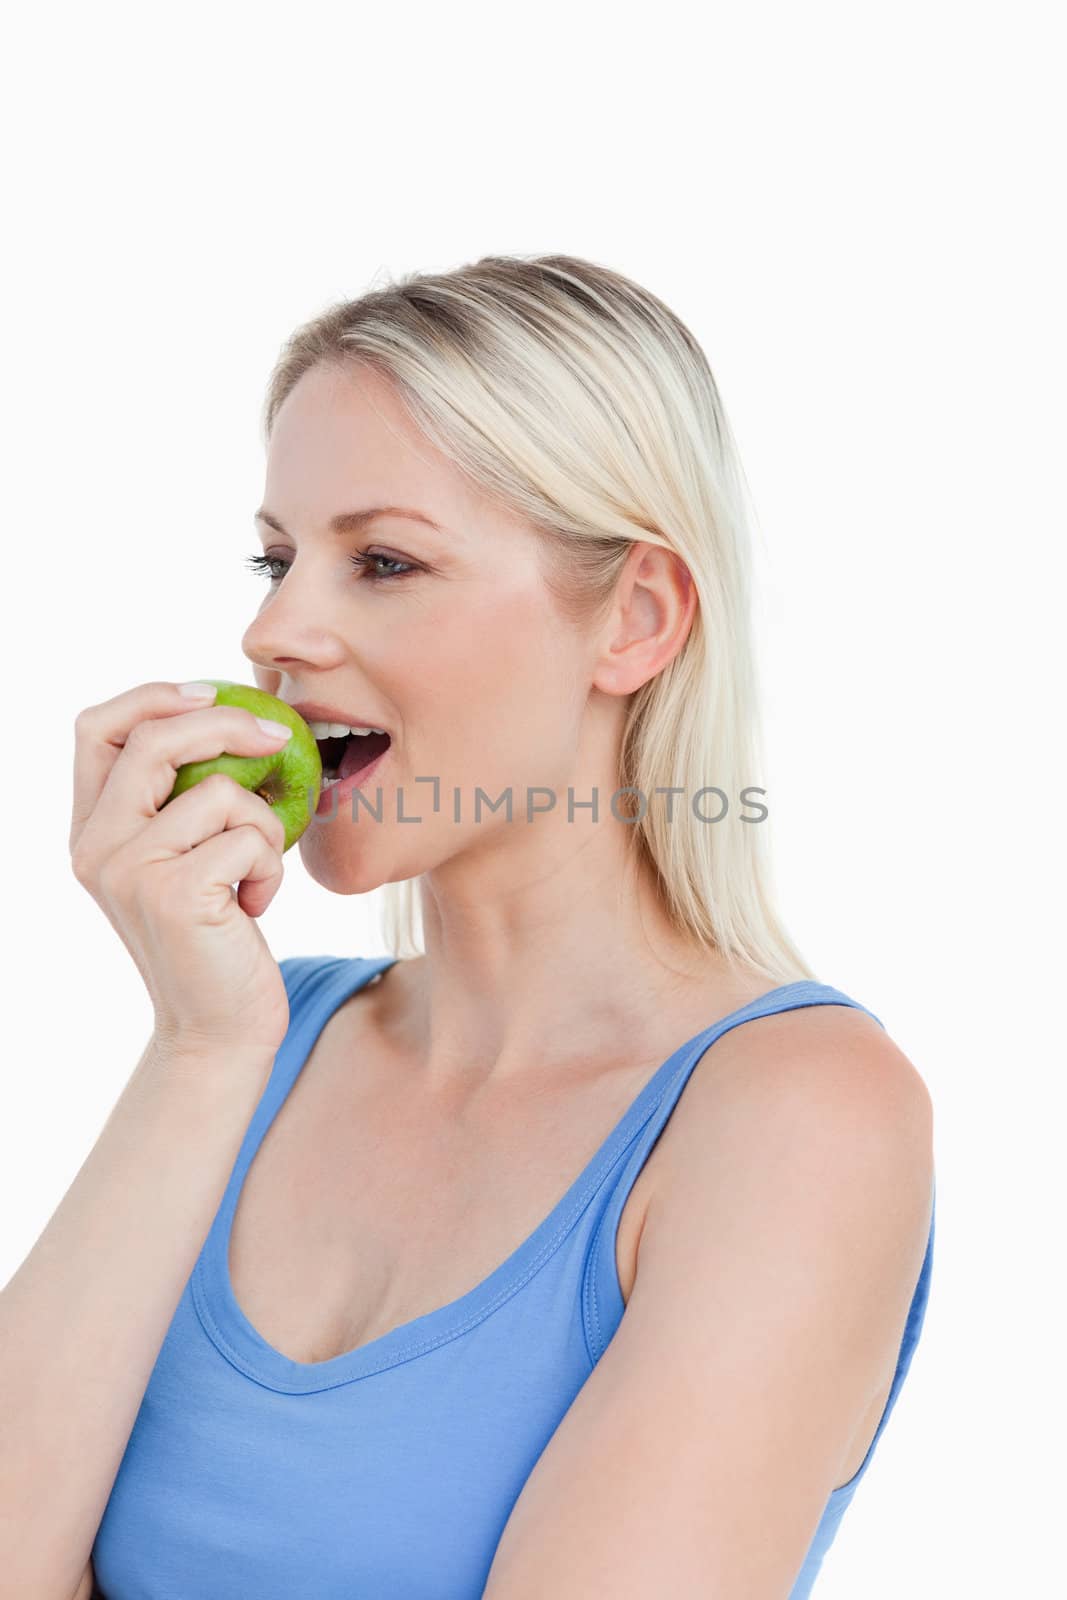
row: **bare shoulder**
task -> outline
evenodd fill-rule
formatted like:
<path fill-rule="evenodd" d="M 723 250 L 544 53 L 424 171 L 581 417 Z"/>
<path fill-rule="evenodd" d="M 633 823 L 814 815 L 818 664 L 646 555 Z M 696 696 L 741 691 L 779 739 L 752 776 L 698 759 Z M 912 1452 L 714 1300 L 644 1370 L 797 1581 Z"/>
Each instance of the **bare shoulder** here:
<path fill-rule="evenodd" d="M 810 1226 L 830 1225 L 843 1210 L 894 1216 L 903 1280 L 911 1279 L 916 1252 L 920 1261 L 927 1234 L 934 1168 L 932 1100 L 920 1072 L 880 1024 L 856 1007 L 824 1004 L 797 1008 L 750 1020 L 721 1036 L 694 1069 L 662 1136 L 664 1148 L 639 1247 L 638 1270 L 652 1252 L 652 1238 L 688 1215 L 742 1216 L 740 1197 L 759 1189 L 758 1211 L 797 1218 L 806 1211 Z"/>
<path fill-rule="evenodd" d="M 676 1143 L 706 1150 L 708 1137 L 717 1137 L 717 1130 L 780 1131 L 823 1128 L 838 1134 L 896 1137 L 922 1144 L 932 1137 L 932 1101 L 920 1072 L 880 1024 L 865 1011 L 838 1003 L 803 1006 L 753 1019 L 723 1034 L 693 1072 L 684 1092 L 690 1108 L 678 1124 L 685 1133 Z"/>
<path fill-rule="evenodd" d="M 778 1013 L 736 1031 L 735 1072 L 726 1074 L 733 1098 L 768 1111 L 767 1100 L 777 1107 L 775 1121 L 795 1117 L 808 1127 L 814 1122 L 825 1124 L 831 1136 L 870 1137 L 902 1150 L 920 1150 L 932 1144 L 933 1112 L 931 1099 L 922 1075 L 890 1035 L 868 1012 L 841 1004 L 821 1004 Z"/>

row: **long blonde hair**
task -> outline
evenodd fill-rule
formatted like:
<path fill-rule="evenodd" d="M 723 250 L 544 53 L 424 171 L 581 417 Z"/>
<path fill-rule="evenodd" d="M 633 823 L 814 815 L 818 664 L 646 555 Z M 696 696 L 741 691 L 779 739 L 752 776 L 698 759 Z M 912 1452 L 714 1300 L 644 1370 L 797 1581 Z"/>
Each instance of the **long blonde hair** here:
<path fill-rule="evenodd" d="M 708 361 L 692 333 L 658 297 L 608 267 L 568 255 L 490 256 L 441 274 L 408 273 L 351 301 L 338 302 L 290 335 L 271 376 L 262 420 L 267 441 L 279 408 L 300 377 L 316 363 L 368 367 L 389 380 L 423 434 L 486 493 L 527 520 L 542 538 L 547 582 L 565 614 L 577 621 L 597 615 L 608 602 L 633 541 L 642 540 L 676 551 L 692 575 L 699 603 L 689 635 L 675 659 L 631 697 L 620 753 L 619 786 L 647 798 L 643 817 L 625 805 L 633 847 L 648 864 L 672 924 L 699 945 L 779 982 L 814 976 L 778 919 L 771 897 L 767 818 L 743 817 L 738 807 L 763 808 L 758 768 L 762 741 L 751 613 L 751 505 L 740 460 Z M 383 935 L 393 955 L 420 954 L 421 915 L 416 878 L 387 885 Z M 713 785 L 727 796 L 728 811 L 713 822 L 718 797 L 689 809 L 694 790 Z M 682 791 L 672 816 L 654 797 L 672 787 Z"/>

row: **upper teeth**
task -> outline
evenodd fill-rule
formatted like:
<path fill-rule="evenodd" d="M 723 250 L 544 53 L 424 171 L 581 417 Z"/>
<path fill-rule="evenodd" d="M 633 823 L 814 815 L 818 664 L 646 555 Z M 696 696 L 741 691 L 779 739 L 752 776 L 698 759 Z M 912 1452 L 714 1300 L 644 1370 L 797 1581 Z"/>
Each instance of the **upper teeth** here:
<path fill-rule="evenodd" d="M 372 734 L 384 734 L 386 730 L 370 727 L 345 725 L 337 722 L 309 721 L 309 726 L 317 740 L 332 738 L 344 737 L 350 734 L 361 736 Z"/>

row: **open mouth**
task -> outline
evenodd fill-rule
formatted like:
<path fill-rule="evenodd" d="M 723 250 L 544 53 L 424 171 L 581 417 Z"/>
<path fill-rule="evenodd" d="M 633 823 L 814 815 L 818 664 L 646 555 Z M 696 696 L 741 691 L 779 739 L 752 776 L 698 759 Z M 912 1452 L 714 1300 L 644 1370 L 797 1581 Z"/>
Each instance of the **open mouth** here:
<path fill-rule="evenodd" d="M 356 734 L 318 739 L 317 743 L 323 766 L 323 783 L 338 778 L 344 779 L 362 770 L 385 751 L 391 743 L 390 735 L 384 733 Z"/>

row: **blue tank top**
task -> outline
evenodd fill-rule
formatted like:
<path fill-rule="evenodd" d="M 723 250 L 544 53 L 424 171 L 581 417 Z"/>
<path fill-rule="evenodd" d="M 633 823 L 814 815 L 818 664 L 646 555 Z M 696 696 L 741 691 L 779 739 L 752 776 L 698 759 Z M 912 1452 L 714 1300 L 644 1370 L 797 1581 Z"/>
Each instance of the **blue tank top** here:
<path fill-rule="evenodd" d="M 477 1600 L 508 1517 L 532 1469 L 617 1329 L 625 1309 L 615 1265 L 615 1234 L 628 1193 L 695 1066 L 715 1039 L 752 1018 L 820 1004 L 859 1006 L 838 990 L 808 979 L 786 984 L 721 1019 L 678 1047 L 658 1069 L 548 1216 L 506 1260 L 470 1292 L 347 1353 L 313 1364 L 289 1359 L 262 1338 L 237 1305 L 227 1269 L 230 1232 L 244 1176 L 329 1016 L 396 958 L 292 957 L 280 962 L 290 1000 L 290 1022 L 205 1242 L 160 1348 L 91 1551 L 99 1589 L 106 1600 L 294 1600 L 386 1600 Z M 804 1600 L 896 1402 L 920 1334 L 928 1295 L 934 1232 L 932 1215 L 927 1249 L 910 1307 L 890 1392 L 872 1444 L 854 1477 L 830 1494 L 789 1600 Z"/>

